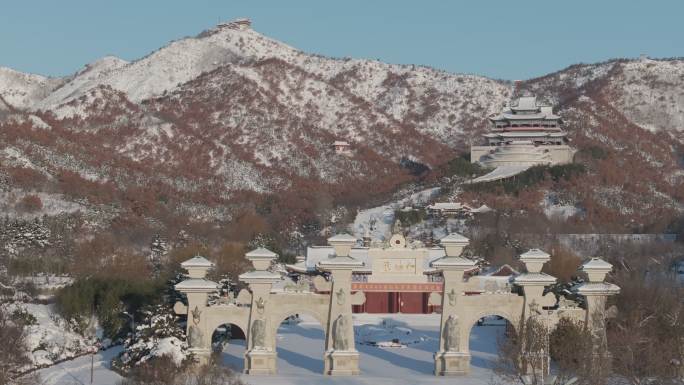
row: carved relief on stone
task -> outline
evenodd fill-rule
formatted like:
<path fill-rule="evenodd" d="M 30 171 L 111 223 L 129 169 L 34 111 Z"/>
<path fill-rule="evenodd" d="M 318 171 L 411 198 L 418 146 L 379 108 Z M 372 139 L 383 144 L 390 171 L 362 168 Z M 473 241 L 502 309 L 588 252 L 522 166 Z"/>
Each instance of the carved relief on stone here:
<path fill-rule="evenodd" d="M 338 305 L 344 305 L 346 301 L 346 294 L 343 288 L 340 288 L 339 291 L 335 292 Z"/>
<path fill-rule="evenodd" d="M 259 297 L 256 302 L 256 309 L 258 314 L 263 314 L 265 310 L 265 306 L 266 302 L 262 297 Z"/>
<path fill-rule="evenodd" d="M 451 306 L 455 306 L 457 297 L 455 289 L 451 288 L 453 289 L 447 294 L 449 303 Z"/>
<path fill-rule="evenodd" d="M 457 317 L 451 314 L 445 323 L 444 330 L 443 329 L 444 337 L 444 347 L 445 351 L 459 351 L 459 335 L 460 337 L 459 323 Z"/>
<path fill-rule="evenodd" d="M 334 324 L 333 333 L 333 349 L 336 350 L 345 351 L 349 350 L 348 334 L 349 324 L 348 317 L 343 315 L 339 315 Z"/>
<path fill-rule="evenodd" d="M 198 326 L 194 325 L 190 325 L 189 329 L 188 330 L 188 343 L 190 347 L 201 347 L 202 343 L 202 337 L 203 337 L 201 329 Z"/>
<path fill-rule="evenodd" d="M 202 313 L 199 309 L 197 305 L 193 311 L 192 309 L 192 319 L 194 324 L 197 325 L 198 325 L 201 319 L 201 313 Z"/>
<path fill-rule="evenodd" d="M 265 349 L 265 330 L 266 332 L 265 321 L 262 319 L 258 319 L 252 322 L 251 333 L 252 349 L 261 350 Z"/>

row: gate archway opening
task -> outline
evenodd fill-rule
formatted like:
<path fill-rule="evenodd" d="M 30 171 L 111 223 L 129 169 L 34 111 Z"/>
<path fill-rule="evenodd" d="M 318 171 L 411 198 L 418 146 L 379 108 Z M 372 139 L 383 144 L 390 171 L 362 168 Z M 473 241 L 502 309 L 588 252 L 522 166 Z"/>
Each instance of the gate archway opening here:
<path fill-rule="evenodd" d="M 490 371 L 498 365 L 501 365 L 499 353 L 507 342 L 513 342 L 517 337 L 516 325 L 507 316 L 493 312 L 489 312 L 480 315 L 466 325 L 467 329 L 468 347 L 471 356 L 470 361 L 470 365 L 472 373 L 479 371 Z"/>
<path fill-rule="evenodd" d="M 237 325 L 230 323 L 225 323 L 217 327 L 213 332 L 211 345 L 213 354 L 217 357 L 217 362 L 230 368 L 237 373 L 241 373 L 244 368 L 244 356 L 247 344 L 245 331 Z"/>
<path fill-rule="evenodd" d="M 429 376 L 434 375 L 434 353 L 439 350 L 440 332 L 440 314 L 366 313 L 356 313 L 354 317 L 354 325 L 356 348 L 360 354 L 360 371 L 371 376 L 384 377 L 389 373 L 398 378 L 410 378 L 421 375 Z"/>
<path fill-rule="evenodd" d="M 286 375 L 324 374 L 324 364 L 325 342 L 326 336 L 324 327 L 316 316 L 307 312 L 302 312 L 276 317 L 280 322 L 276 327 L 274 335 L 276 339 L 275 344 L 277 355 L 277 373 Z"/>

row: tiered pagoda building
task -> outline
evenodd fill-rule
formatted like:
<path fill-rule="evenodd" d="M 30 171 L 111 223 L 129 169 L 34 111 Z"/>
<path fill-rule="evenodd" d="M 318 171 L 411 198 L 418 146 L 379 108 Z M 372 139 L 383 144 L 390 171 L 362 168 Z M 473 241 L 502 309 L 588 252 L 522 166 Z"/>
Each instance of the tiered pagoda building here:
<path fill-rule="evenodd" d="M 561 129 L 562 118 L 553 113 L 552 106 L 539 103 L 535 96 L 523 96 L 505 106 L 501 113 L 490 117 L 491 130 L 483 136 L 487 145 L 471 147 L 471 161 L 485 166 L 494 168 L 503 166 L 528 167 L 536 165 L 552 165 L 572 163 L 575 150 L 568 145 L 567 133 Z"/>

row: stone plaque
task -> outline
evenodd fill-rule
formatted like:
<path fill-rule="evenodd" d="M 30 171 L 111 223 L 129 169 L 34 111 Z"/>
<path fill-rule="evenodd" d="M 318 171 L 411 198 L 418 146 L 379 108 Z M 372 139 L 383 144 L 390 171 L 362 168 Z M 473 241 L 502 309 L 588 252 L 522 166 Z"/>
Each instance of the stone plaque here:
<path fill-rule="evenodd" d="M 253 364 L 256 366 L 264 365 L 264 360 L 262 359 L 254 359 Z"/>
<path fill-rule="evenodd" d="M 380 260 L 380 268 L 383 273 L 412 274 L 416 274 L 416 262 L 415 258 L 404 258 L 390 259 L 388 258 Z"/>

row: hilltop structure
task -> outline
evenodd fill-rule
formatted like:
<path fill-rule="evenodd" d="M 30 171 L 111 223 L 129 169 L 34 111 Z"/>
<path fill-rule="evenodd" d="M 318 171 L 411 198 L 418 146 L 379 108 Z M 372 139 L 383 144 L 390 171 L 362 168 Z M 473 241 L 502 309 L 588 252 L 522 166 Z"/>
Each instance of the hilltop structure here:
<path fill-rule="evenodd" d="M 555 165 L 572 163 L 576 150 L 568 145 L 567 133 L 561 129 L 562 120 L 560 116 L 554 114 L 551 106 L 539 102 L 535 96 L 524 96 L 506 105 L 501 113 L 494 115 L 489 118 L 491 125 L 491 131 L 483 135 L 487 145 L 471 146 L 471 161 L 487 167 L 496 168 L 494 172 L 479 178 L 483 181 L 500 179 L 514 175 L 532 166 L 539 165 Z"/>

